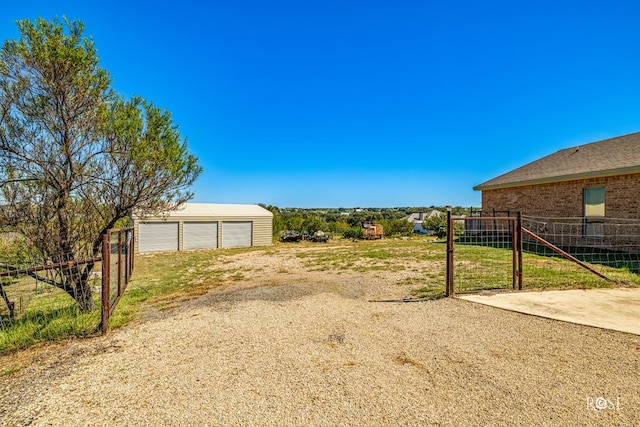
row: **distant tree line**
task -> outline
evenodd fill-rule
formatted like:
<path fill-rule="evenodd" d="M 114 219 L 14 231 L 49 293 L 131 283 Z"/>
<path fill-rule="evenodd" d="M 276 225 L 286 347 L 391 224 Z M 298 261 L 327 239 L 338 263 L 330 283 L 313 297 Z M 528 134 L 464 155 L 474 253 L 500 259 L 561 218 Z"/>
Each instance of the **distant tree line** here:
<path fill-rule="evenodd" d="M 362 227 L 365 222 L 374 222 L 384 226 L 385 236 L 410 236 L 413 232 L 413 224 L 401 218 L 415 212 L 428 212 L 435 209 L 446 213 L 446 207 L 411 207 L 389 208 L 316 208 L 312 209 L 304 208 L 281 208 L 270 205 L 260 205 L 273 213 L 273 236 L 278 236 L 284 231 L 294 231 L 305 234 L 313 234 L 319 231 L 327 232 L 347 238 L 356 238 L 362 235 Z M 470 215 L 470 209 L 458 206 L 451 209 L 454 215 Z"/>

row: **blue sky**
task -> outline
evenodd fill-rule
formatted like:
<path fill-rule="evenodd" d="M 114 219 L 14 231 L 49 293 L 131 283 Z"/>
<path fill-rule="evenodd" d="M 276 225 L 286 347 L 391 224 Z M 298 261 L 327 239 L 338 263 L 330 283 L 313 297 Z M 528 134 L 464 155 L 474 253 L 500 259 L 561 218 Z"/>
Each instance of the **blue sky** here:
<path fill-rule="evenodd" d="M 140 95 L 172 113 L 172 117 L 205 170 L 194 187 L 196 202 L 229 203 L 263 203 L 286 207 L 380 207 L 445 205 L 480 206 L 480 194 L 471 187 L 559 149 L 640 131 L 640 4 L 636 1 L 400 1 L 181 1 L 23 1 L 4 4 L 0 13 L 0 39 L 17 38 L 16 19 L 67 17 L 85 22 L 85 34 L 94 38 L 102 66 L 111 73 L 114 88 L 124 96 Z"/>

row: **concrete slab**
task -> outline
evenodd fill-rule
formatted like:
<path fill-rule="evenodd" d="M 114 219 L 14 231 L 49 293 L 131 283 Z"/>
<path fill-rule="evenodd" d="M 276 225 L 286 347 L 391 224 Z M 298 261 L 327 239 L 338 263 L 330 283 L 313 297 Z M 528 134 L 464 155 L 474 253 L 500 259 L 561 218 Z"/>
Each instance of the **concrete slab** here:
<path fill-rule="evenodd" d="M 458 298 L 496 307 L 528 314 L 585 325 L 592 326 L 640 335 L 640 288 L 625 288 L 621 289 L 597 289 L 507 293 L 485 294 L 459 295 Z"/>

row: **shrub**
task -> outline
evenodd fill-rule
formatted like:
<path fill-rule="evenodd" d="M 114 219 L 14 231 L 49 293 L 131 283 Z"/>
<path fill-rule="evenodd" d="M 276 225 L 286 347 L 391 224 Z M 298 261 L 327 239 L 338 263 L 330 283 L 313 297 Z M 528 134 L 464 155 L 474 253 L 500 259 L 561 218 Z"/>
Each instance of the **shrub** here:
<path fill-rule="evenodd" d="M 432 233 L 439 238 L 443 238 L 447 236 L 447 215 L 441 215 L 439 216 L 434 216 L 426 219 L 423 223 L 424 228 L 428 230 Z M 463 225 L 459 222 L 454 221 L 453 226 L 454 235 L 461 234 L 464 230 Z"/>
<path fill-rule="evenodd" d="M 343 232 L 343 238 L 350 239 L 362 239 L 363 237 L 362 229 L 358 227 L 353 227 L 348 229 Z"/>
<path fill-rule="evenodd" d="M 384 232 L 385 236 L 410 236 L 413 232 L 413 224 L 408 221 L 400 219 L 395 219 L 391 220 L 382 220 L 378 222 L 384 227 Z"/>

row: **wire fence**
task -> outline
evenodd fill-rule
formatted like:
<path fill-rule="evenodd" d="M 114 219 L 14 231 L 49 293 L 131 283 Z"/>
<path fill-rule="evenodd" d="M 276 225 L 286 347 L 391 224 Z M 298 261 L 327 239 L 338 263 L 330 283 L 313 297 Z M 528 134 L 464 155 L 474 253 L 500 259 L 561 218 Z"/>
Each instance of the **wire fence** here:
<path fill-rule="evenodd" d="M 102 281 L 102 306 L 100 327 L 103 333 L 107 331 L 109 318 L 113 313 L 117 304 L 124 293 L 126 289 L 133 271 L 134 261 L 134 231 L 132 227 L 125 229 L 120 229 L 108 230 L 103 237 L 103 258 Z"/>
<path fill-rule="evenodd" d="M 516 219 L 503 217 L 470 217 L 452 221 L 453 238 L 449 239 L 450 246 L 447 251 L 451 256 L 448 266 L 447 281 L 451 287 L 450 293 L 454 293 L 453 287 L 455 273 L 455 292 L 462 292 L 477 291 L 489 289 L 512 289 L 518 286 L 517 253 L 514 249 L 517 245 L 514 231 Z"/>
<path fill-rule="evenodd" d="M 600 271 L 604 271 L 604 267 L 624 268 L 635 273 L 640 273 L 640 221 L 636 220 L 609 218 L 562 218 L 522 216 L 523 228 L 533 233 L 580 260 L 591 264 Z M 554 252 L 547 247 L 532 239 L 524 238 L 524 251 L 531 253 L 544 256 L 557 256 Z"/>
<path fill-rule="evenodd" d="M 59 262 L 54 263 L 49 259 L 34 259 L 29 262 L 24 262 L 19 265 L 3 263 L 0 266 L 5 274 L 0 278 L 0 283 L 2 298 L 0 302 L 0 351 L 10 348 L 25 346 L 33 342 L 72 336 L 84 336 L 94 333 L 101 318 L 100 312 L 101 302 L 101 280 L 99 260 L 92 258 L 77 259 L 68 254 L 58 256 Z M 64 289 L 64 283 L 71 283 L 80 275 L 89 274 L 82 287 L 73 287 Z M 79 300 L 84 301 L 84 307 L 80 307 Z"/>
<path fill-rule="evenodd" d="M 450 229 L 447 258 L 447 294 L 488 290 L 560 288 L 577 287 L 581 288 L 607 286 L 613 282 L 640 284 L 640 221 L 596 218 L 556 218 L 518 217 L 485 217 L 449 219 Z"/>
<path fill-rule="evenodd" d="M 18 235 L 1 235 L 0 258 L 0 352 L 10 349 L 25 347 L 37 341 L 50 341 L 58 339 L 91 335 L 106 330 L 108 319 L 125 289 L 133 269 L 133 231 L 129 229 L 111 230 L 104 235 L 103 253 L 98 256 L 67 254 L 45 257 L 35 255 L 23 244 Z"/>

